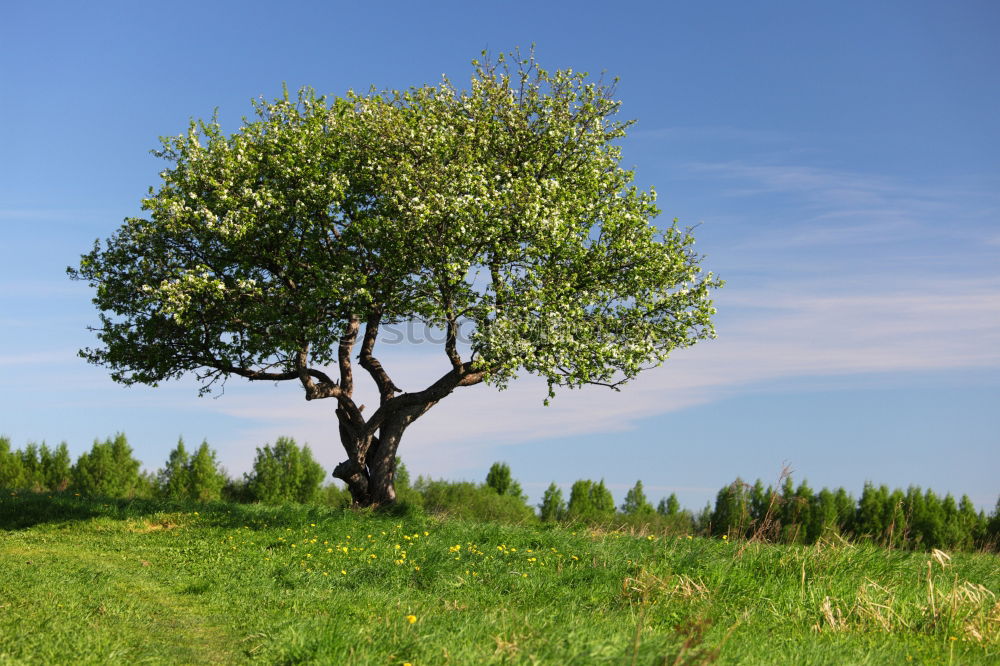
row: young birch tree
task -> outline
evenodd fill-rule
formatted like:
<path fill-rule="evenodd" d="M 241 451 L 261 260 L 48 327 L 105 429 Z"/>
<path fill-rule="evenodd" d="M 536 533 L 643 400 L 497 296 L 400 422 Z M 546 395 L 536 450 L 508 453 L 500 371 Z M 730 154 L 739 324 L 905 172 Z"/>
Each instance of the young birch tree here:
<path fill-rule="evenodd" d="M 713 336 L 711 290 L 722 283 L 700 268 L 690 232 L 675 227 L 655 228 L 655 192 L 637 189 L 616 144 L 631 123 L 618 121 L 614 88 L 570 70 L 546 72 L 530 57 L 500 58 L 475 62 L 469 87 L 461 90 L 448 81 L 403 91 L 347 95 L 329 101 L 304 88 L 296 98 L 255 103 L 256 116 L 227 136 L 216 121 L 192 123 L 187 133 L 165 139 L 157 154 L 171 163 L 143 203 L 148 216 L 129 219 L 103 246 L 98 242 L 70 275 L 96 287 L 99 346 L 80 352 L 89 362 L 106 367 L 117 382 L 154 385 L 193 372 L 205 393 L 232 376 L 259 381 L 298 383 L 306 399 L 333 401 L 346 460 L 335 468 L 359 506 L 394 502 L 393 478 L 397 449 L 406 428 L 454 390 L 484 382 L 503 389 L 522 371 L 545 377 L 550 389 L 597 384 L 618 388 L 642 370 L 663 362 L 671 351 Z M 442 374 L 425 386 L 400 387 L 376 356 L 380 330 L 405 321 L 441 328 Z M 355 400 L 356 362 L 378 388 L 379 403 L 367 412 Z"/>

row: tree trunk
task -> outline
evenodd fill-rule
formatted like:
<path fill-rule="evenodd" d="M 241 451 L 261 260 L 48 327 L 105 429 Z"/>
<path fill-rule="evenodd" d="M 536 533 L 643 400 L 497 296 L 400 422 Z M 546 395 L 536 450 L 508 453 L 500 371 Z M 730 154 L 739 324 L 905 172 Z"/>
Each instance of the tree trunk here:
<path fill-rule="evenodd" d="M 396 456 L 400 440 L 410 420 L 399 418 L 393 418 L 384 423 L 379 431 L 378 446 L 370 450 L 367 462 L 369 473 L 369 491 L 373 505 L 385 505 L 394 503 L 397 499 L 394 487 L 396 464 Z"/>
<path fill-rule="evenodd" d="M 350 458 L 335 467 L 333 476 L 345 482 L 352 497 L 352 505 L 360 507 L 375 507 L 393 504 L 396 500 L 395 488 L 396 458 L 399 444 L 405 430 L 411 422 L 428 410 L 434 403 L 404 409 L 389 416 L 382 423 L 377 437 L 372 437 L 370 443 L 360 441 L 341 423 L 340 432 L 342 443 Z"/>

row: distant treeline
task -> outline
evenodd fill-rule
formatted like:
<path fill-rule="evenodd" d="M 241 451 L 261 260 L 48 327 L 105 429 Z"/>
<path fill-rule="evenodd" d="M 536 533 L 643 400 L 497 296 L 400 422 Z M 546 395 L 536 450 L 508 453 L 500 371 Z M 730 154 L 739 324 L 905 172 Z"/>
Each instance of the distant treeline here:
<path fill-rule="evenodd" d="M 9 439 L 0 436 L 0 488 L 15 490 L 70 492 L 84 496 L 119 498 L 158 498 L 197 501 L 283 502 L 290 501 L 305 503 L 317 502 L 322 498 L 321 485 L 327 473 L 314 460 L 308 445 L 300 449 L 290 438 L 279 438 L 274 445 L 258 448 L 252 471 L 239 479 L 230 479 L 217 462 L 216 452 L 204 441 L 195 451 L 188 451 L 182 439 L 170 453 L 163 468 L 154 473 L 140 471 L 142 466 L 122 433 L 102 441 L 95 441 L 90 451 L 84 453 L 72 464 L 65 442 L 52 450 L 46 445 L 29 444 L 21 450 L 12 450 Z"/>
<path fill-rule="evenodd" d="M 783 476 L 777 487 L 745 483 L 739 479 L 719 490 L 714 503 L 695 513 L 681 507 L 674 493 L 652 505 L 638 480 L 619 507 L 603 481 L 579 480 L 572 485 L 568 499 L 554 482 L 548 487 L 535 511 L 505 462 L 492 465 L 484 483 L 446 481 L 419 477 L 412 483 L 405 466 L 399 461 L 395 483 L 401 509 L 503 522 L 553 522 L 595 525 L 610 529 L 631 529 L 673 535 L 696 535 L 735 539 L 754 539 L 793 544 L 812 544 L 822 539 L 870 540 L 888 547 L 909 549 L 996 550 L 1000 537 L 1000 499 L 992 515 L 977 510 L 967 495 L 960 499 L 912 486 L 904 490 L 866 484 L 859 500 L 843 489 L 813 491 L 805 481 L 796 486 L 790 476 Z M 63 492 L 114 498 L 159 498 L 189 501 L 294 502 L 347 507 L 351 495 L 337 484 L 322 485 L 327 476 L 306 445 L 300 448 L 293 439 L 281 437 L 274 444 L 258 448 L 252 470 L 238 479 L 230 478 L 218 464 L 215 451 L 205 442 L 190 452 L 181 439 L 157 473 L 143 472 L 124 434 L 96 442 L 73 463 L 65 443 L 54 448 L 30 443 L 21 450 L 12 450 L 10 440 L 0 436 L 0 487 L 10 491 Z"/>
<path fill-rule="evenodd" d="M 805 481 L 796 486 L 790 477 L 785 477 L 779 488 L 764 487 L 760 479 L 750 486 L 739 479 L 719 491 L 712 511 L 705 510 L 699 521 L 709 534 L 733 537 L 757 537 L 777 542 L 811 544 L 820 539 L 839 536 L 856 540 L 869 540 L 889 547 L 928 550 L 934 548 L 949 550 L 995 549 L 1000 535 L 1000 501 L 991 517 L 977 510 L 966 494 L 958 501 L 950 494 L 940 496 L 933 491 L 911 485 L 906 491 L 866 483 L 858 501 L 844 489 L 813 491 Z"/>

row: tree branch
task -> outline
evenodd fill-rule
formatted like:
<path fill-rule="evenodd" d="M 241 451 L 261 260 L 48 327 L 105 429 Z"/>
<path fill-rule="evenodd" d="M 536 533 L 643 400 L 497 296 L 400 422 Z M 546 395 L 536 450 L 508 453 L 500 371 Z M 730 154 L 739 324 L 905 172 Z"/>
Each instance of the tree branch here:
<path fill-rule="evenodd" d="M 340 385 L 341 389 L 347 396 L 351 396 L 353 392 L 353 376 L 350 355 L 356 340 L 359 329 L 359 318 L 353 315 L 347 325 L 345 333 L 340 340 L 338 351 L 338 360 L 340 371 Z"/>
<path fill-rule="evenodd" d="M 377 311 L 369 316 L 366 322 L 366 328 L 359 359 L 360 365 L 367 370 L 378 387 L 380 394 L 380 404 L 384 404 L 393 398 L 394 394 L 402 392 L 393 382 L 381 364 L 372 354 L 377 339 L 382 313 Z"/>
<path fill-rule="evenodd" d="M 445 303 L 446 317 L 446 332 L 445 351 L 452 365 L 453 370 L 457 372 L 461 372 L 463 365 L 462 359 L 457 350 L 457 337 L 458 329 L 457 318 L 453 311 L 453 302 L 451 296 L 446 294 L 442 286 L 442 296 Z"/>
<path fill-rule="evenodd" d="M 365 425 L 367 433 L 374 434 L 385 420 L 391 415 L 401 411 L 419 408 L 421 414 L 460 386 L 470 386 L 480 383 L 487 374 L 487 370 L 473 370 L 472 362 L 466 362 L 458 369 L 453 369 L 441 377 L 430 386 L 421 391 L 413 393 L 403 393 L 384 402 L 368 420 Z"/>

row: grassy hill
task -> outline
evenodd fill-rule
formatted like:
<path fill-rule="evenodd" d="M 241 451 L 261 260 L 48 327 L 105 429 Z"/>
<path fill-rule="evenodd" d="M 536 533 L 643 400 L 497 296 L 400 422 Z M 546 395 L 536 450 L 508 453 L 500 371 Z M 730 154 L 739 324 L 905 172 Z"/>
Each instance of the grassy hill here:
<path fill-rule="evenodd" d="M 0 507 L 0 663 L 307 663 L 416 664 L 529 663 L 555 664 L 996 663 L 1000 660 L 1000 559 L 992 554 L 913 553 L 824 541 L 809 548 L 556 527 L 518 526 L 439 519 L 420 515 L 386 516 L 295 505 L 179 504 L 159 501 L 87 500 L 72 495 L 4 493 Z"/>

